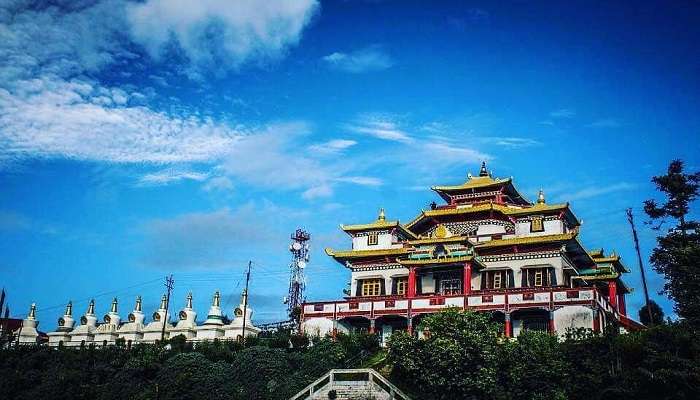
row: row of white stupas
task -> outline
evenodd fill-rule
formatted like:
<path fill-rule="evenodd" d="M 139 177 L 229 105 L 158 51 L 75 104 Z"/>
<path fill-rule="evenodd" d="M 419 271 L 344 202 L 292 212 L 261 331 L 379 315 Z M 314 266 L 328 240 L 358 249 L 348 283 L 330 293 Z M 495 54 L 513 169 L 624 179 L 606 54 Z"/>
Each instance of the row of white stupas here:
<path fill-rule="evenodd" d="M 146 325 L 140 296 L 137 297 L 134 309 L 128 316 L 128 322 L 122 323 L 118 311 L 117 297 L 112 302 L 110 311 L 103 317 L 103 323 L 99 323 L 95 311 L 94 299 L 90 301 L 87 311 L 80 319 L 80 324 L 76 327 L 72 312 L 72 301 L 67 304 L 65 313 L 58 321 L 57 331 L 47 333 L 49 345 L 74 347 L 94 343 L 98 345 L 114 345 L 117 339 L 124 339 L 127 344 L 144 343 L 154 343 L 161 340 L 163 333 L 163 321 L 167 321 L 165 325 L 165 340 L 181 334 L 188 341 L 203 341 L 216 339 L 227 340 L 240 340 L 243 335 L 245 312 L 245 336 L 257 336 L 260 330 L 251 323 L 252 310 L 247 303 L 247 292 L 243 290 L 241 304 L 234 309 L 234 319 L 228 324 L 224 324 L 223 315 L 220 305 L 220 292 L 215 293 L 206 320 L 199 326 L 196 322 L 196 313 L 192 307 L 192 293 L 187 294 L 185 307 L 178 313 L 178 321 L 174 324 L 170 322 L 170 312 L 166 313 L 166 295 L 162 297 L 160 306 L 153 314 L 152 321 Z M 19 343 L 29 344 L 39 342 L 38 322 L 36 318 L 36 305 L 32 304 L 29 314 L 15 334 Z"/>

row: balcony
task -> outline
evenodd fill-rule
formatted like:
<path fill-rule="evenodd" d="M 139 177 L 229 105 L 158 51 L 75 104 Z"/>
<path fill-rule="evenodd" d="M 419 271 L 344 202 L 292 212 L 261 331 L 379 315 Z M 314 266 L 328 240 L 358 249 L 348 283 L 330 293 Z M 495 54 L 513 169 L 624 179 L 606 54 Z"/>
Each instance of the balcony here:
<path fill-rule="evenodd" d="M 435 312 L 450 307 L 455 307 L 479 311 L 494 311 L 511 312 L 520 309 L 534 308 L 551 309 L 558 307 L 570 305 L 579 305 L 596 306 L 603 311 L 612 314 L 619 320 L 619 313 L 595 287 L 576 288 L 554 287 L 544 288 L 514 288 L 502 290 L 485 290 L 473 291 L 468 295 L 419 295 L 409 299 L 404 296 L 386 296 L 347 298 L 345 300 L 322 302 L 308 302 L 303 305 L 303 319 L 321 317 L 336 319 L 357 316 L 373 319 L 385 315 L 397 315 L 404 316 Z"/>

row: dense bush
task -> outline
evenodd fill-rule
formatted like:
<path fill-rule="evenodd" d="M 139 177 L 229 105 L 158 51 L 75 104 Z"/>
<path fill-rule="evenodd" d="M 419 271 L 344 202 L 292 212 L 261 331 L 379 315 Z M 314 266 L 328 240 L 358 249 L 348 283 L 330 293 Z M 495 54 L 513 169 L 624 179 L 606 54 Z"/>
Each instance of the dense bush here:
<path fill-rule="evenodd" d="M 393 378 L 418 398 L 433 399 L 597 399 L 612 395 L 621 398 L 652 399 L 700 399 L 700 347 L 697 334 L 685 323 L 657 326 L 649 330 L 621 335 L 612 330 L 604 335 L 595 335 L 589 330 L 572 331 L 563 342 L 548 333 L 526 332 L 520 335 L 517 341 L 502 341 L 496 334 L 498 328 L 486 314 L 450 310 L 424 318 L 423 325 L 431 333 L 428 339 L 420 340 L 405 334 L 393 335 L 389 342 L 389 361 L 394 364 Z"/>
<path fill-rule="evenodd" d="M 0 399 L 36 398 L 57 399 L 233 399 L 238 400 L 261 399 L 287 399 L 330 369 L 343 367 L 361 351 L 374 351 L 377 346 L 376 338 L 365 335 L 345 335 L 343 340 L 317 339 L 311 346 L 308 338 L 293 338 L 287 333 L 281 333 L 265 340 L 248 340 L 244 349 L 240 343 L 228 341 L 214 341 L 193 345 L 178 337 L 171 339 L 167 347 L 152 345 L 138 345 L 129 350 L 119 346 L 103 348 L 87 347 L 83 349 L 54 348 L 29 346 L 0 350 Z M 298 347 L 289 348 L 290 338 Z"/>

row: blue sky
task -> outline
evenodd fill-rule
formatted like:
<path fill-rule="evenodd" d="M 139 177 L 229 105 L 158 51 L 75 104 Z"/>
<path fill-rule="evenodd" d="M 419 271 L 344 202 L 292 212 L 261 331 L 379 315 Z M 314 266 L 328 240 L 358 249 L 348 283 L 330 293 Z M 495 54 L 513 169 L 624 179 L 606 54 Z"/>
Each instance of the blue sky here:
<path fill-rule="evenodd" d="M 313 0 L 252 2 L 83 0 L 43 2 L 0 0 L 0 283 L 8 293 L 12 315 L 23 317 L 31 302 L 37 302 L 42 329 L 53 329 L 65 303 L 72 298 L 80 315 L 93 296 L 100 314 L 107 311 L 112 296 L 118 295 L 123 316 L 132 309 L 134 295 L 142 294 L 148 312 L 157 306 L 165 273 L 175 275 L 174 307 L 181 308 L 187 291 L 193 290 L 199 316 L 206 314 L 213 290 L 221 289 L 228 314 L 237 302 L 247 261 L 254 260 L 252 283 L 254 320 L 269 321 L 284 318 L 289 234 L 300 226 L 312 233 L 312 258 L 308 270 L 308 299 L 338 299 L 350 275 L 322 252 L 323 247 L 348 248 L 349 242 L 337 225 L 372 221 L 383 206 L 389 217 L 407 221 L 438 197 L 429 191 L 430 185 L 459 183 L 485 159 L 496 177 L 514 176 L 517 186 L 532 200 L 541 186 L 550 202 L 568 202 L 583 222 L 582 241 L 587 247 L 618 251 L 632 271 L 626 281 L 637 289 L 628 303 L 633 316 L 643 300 L 634 250 L 623 209 L 636 208 L 645 262 L 654 244 L 654 232 L 644 226 L 640 202 L 655 195 L 650 176 L 662 173 L 671 159 L 682 158 L 693 171 L 699 168 L 700 61 L 695 44 L 700 40 L 700 7 L 694 2 L 525 2 L 438 2 L 388 1 L 318 2 Z M 663 279 L 650 272 L 652 295 L 670 314 L 673 305 L 657 294 Z"/>

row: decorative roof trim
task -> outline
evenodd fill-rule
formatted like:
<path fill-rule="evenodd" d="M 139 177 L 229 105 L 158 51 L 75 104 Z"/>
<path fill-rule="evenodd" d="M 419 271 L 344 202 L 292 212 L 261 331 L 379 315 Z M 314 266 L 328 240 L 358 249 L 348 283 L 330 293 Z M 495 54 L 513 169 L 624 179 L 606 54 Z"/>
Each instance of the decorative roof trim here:
<path fill-rule="evenodd" d="M 326 254 L 333 257 L 337 259 L 356 258 L 379 256 L 400 255 L 405 254 L 409 251 L 407 249 L 402 247 L 402 248 L 381 249 L 373 250 L 341 250 L 337 251 L 333 249 L 329 248 L 325 249 Z"/>
<path fill-rule="evenodd" d="M 471 261 L 475 259 L 475 256 L 467 255 L 469 256 L 448 257 L 433 259 L 409 260 L 397 259 L 397 262 L 403 265 L 424 265 L 445 264 L 456 263 L 460 262 Z"/>
<path fill-rule="evenodd" d="M 505 239 L 497 239 L 475 245 L 476 249 L 498 247 L 525 244 L 547 243 L 565 241 L 571 240 L 577 237 L 575 233 L 566 233 L 564 234 L 547 235 Z"/>

